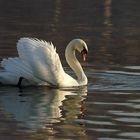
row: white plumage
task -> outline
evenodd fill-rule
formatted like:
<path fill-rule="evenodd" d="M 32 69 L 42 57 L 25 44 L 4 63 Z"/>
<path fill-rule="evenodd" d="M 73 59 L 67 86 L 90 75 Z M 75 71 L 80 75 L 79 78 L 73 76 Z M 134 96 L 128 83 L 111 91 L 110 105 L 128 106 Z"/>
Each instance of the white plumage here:
<path fill-rule="evenodd" d="M 86 85 L 87 83 L 87 79 L 80 64 L 77 60 L 75 56 L 75 50 L 77 50 L 81 52 L 85 49 L 87 50 L 87 46 L 85 42 L 83 40 L 79 39 L 75 39 L 70 42 L 67 47 L 65 55 L 69 65 L 74 70 L 76 74 L 80 72 L 81 76 L 77 75 L 78 79 L 78 80 L 73 79 L 73 78 L 66 73 L 65 73 L 60 60 L 59 56 L 56 51 L 56 48 L 52 45 L 54 44 L 45 41 L 31 38 L 22 38 L 18 41 L 17 45 L 17 49 L 19 56 L 20 57 L 13 58 L 3 59 L 0 65 L 4 68 L 4 72 L 0 72 L 0 82 L 4 84 L 10 84 L 14 85 L 17 84 L 20 77 L 24 77 L 23 83 L 21 84 L 27 85 L 31 85 L 29 84 L 36 85 L 44 85 L 62 87 L 70 87 L 75 86 Z"/>

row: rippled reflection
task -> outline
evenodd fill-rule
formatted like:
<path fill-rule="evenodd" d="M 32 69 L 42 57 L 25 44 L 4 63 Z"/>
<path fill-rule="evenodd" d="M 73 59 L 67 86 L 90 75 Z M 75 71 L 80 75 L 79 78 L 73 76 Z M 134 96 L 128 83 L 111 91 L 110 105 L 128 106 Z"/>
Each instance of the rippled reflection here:
<path fill-rule="evenodd" d="M 21 94 L 17 89 L 9 88 L 7 89 L 10 91 L 1 91 L 1 95 L 4 92 L 10 92 L 12 93 L 8 95 L 4 95 L 6 94 L 0 96 L 0 100 L 2 109 L 7 112 L 12 114 L 15 119 L 20 122 L 22 126 L 29 128 L 36 129 L 45 127 L 47 123 L 51 124 L 52 123 L 59 123 L 62 118 L 66 119 L 70 119 L 75 118 L 78 114 L 83 113 L 78 110 L 78 105 L 80 109 L 80 103 L 85 98 L 81 97 L 87 93 L 86 89 L 78 90 L 75 91 L 77 92 L 58 89 L 41 88 L 37 89 L 36 87 L 31 92 L 29 87 L 24 92 L 24 88 Z M 64 118 L 62 115 L 62 111 L 61 108 L 66 102 L 66 107 L 68 107 L 63 109 L 66 110 Z M 70 98 L 69 101 L 67 95 L 74 95 L 72 101 Z M 72 105 L 76 104 L 75 105 L 75 106 Z"/>

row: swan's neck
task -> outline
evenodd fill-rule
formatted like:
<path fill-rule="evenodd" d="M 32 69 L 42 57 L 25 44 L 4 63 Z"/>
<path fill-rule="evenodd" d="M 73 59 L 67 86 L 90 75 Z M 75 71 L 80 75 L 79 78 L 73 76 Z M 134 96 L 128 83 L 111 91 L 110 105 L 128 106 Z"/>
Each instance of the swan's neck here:
<path fill-rule="evenodd" d="M 78 79 L 78 83 L 81 85 L 86 85 L 87 83 L 87 78 L 81 66 L 81 65 L 77 59 L 75 55 L 75 46 L 71 44 L 68 44 L 67 49 L 66 47 L 65 55 L 67 62 L 71 68 L 75 73 Z"/>

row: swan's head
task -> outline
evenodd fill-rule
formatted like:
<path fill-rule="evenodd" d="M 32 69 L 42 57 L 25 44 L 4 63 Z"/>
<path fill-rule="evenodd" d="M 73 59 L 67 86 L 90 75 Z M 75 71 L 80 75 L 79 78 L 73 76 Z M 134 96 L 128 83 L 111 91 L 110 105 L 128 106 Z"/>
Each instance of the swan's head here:
<path fill-rule="evenodd" d="M 86 59 L 87 54 L 88 52 L 88 48 L 86 43 L 81 39 L 75 39 L 70 42 L 70 44 L 71 42 L 74 48 L 74 50 L 76 50 L 81 53 L 83 61 L 87 60 Z"/>

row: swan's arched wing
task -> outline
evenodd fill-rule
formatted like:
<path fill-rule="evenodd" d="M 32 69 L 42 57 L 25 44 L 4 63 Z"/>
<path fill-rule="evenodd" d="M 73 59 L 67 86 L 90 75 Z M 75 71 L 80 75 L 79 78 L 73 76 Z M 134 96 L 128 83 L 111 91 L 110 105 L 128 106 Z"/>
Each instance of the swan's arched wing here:
<path fill-rule="evenodd" d="M 55 86 L 60 84 L 63 80 L 65 73 L 62 67 L 59 56 L 56 52 L 56 50 L 53 45 L 52 43 L 48 43 L 48 42 L 36 39 L 28 38 L 22 38 L 18 41 L 17 46 L 17 48 L 19 56 L 20 59 L 25 62 L 29 64 L 30 66 L 34 76 L 39 79 L 50 84 Z"/>

